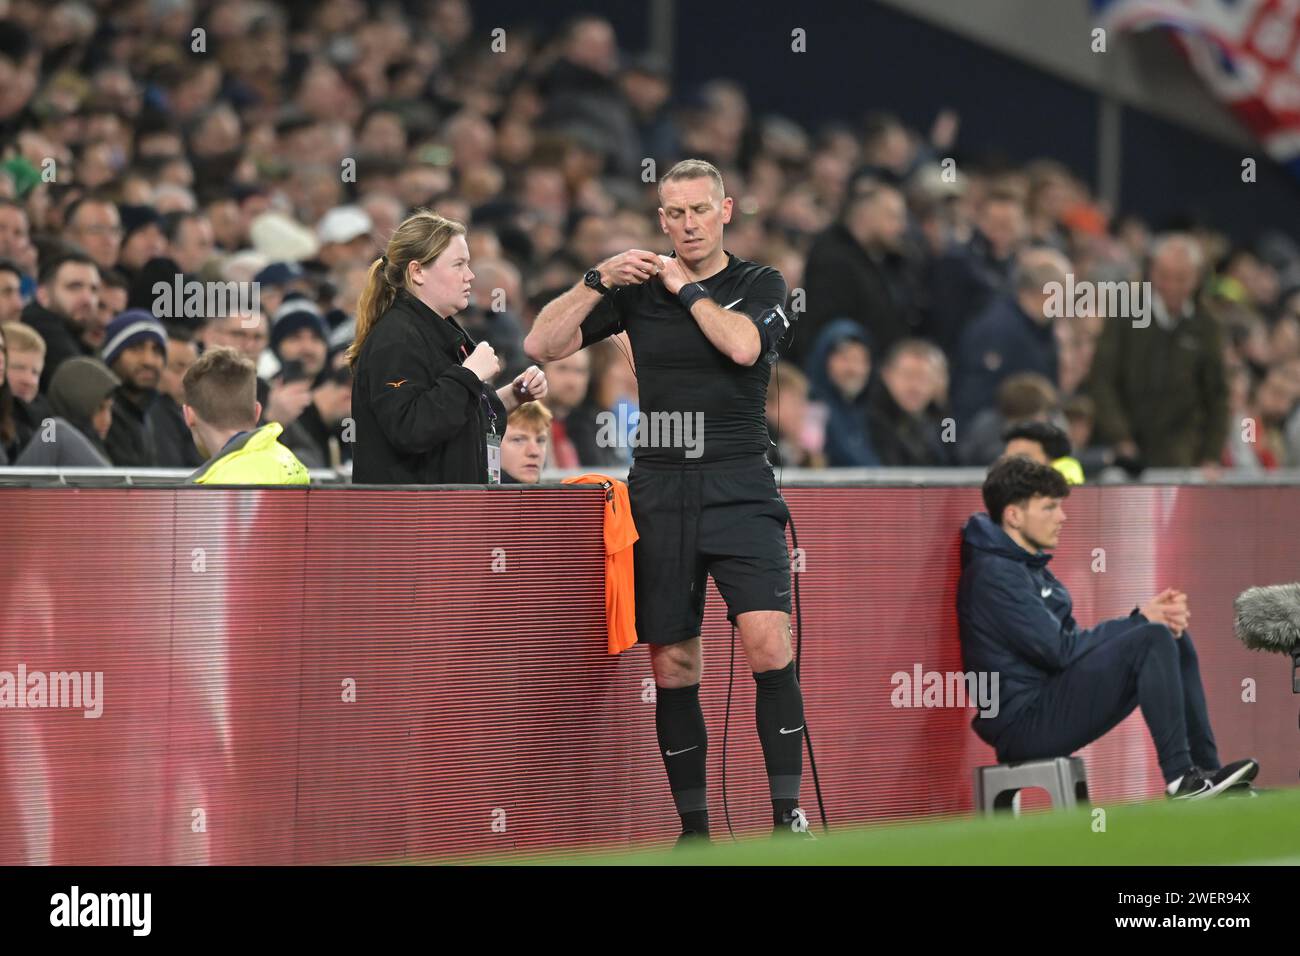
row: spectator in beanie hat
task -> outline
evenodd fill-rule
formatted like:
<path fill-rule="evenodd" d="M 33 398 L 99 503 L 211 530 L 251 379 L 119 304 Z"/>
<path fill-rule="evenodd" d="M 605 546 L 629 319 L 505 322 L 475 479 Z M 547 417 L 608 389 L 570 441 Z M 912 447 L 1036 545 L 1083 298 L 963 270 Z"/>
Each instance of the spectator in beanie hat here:
<path fill-rule="evenodd" d="M 149 312 L 141 309 L 129 309 L 116 317 L 109 325 L 102 353 L 103 361 L 122 381 L 114 391 L 113 421 L 105 443 L 112 460 L 117 467 L 156 467 L 156 453 L 153 433 L 146 418 L 156 399 L 167 356 L 167 335 L 162 323 Z"/>
<path fill-rule="evenodd" d="M 351 414 L 352 375 L 342 349 L 331 354 L 326 368 L 311 391 L 311 401 L 296 420 L 285 427 L 280 440 L 282 444 L 290 448 L 308 468 L 334 468 L 351 459 L 351 445 L 344 433 L 343 421 Z"/>
<path fill-rule="evenodd" d="M 314 302 L 299 293 L 292 293 L 273 314 L 270 335 L 270 347 L 282 364 L 296 361 L 301 363 L 303 376 L 314 381 L 324 368 L 328 353 L 328 327 L 320 310 Z"/>
<path fill-rule="evenodd" d="M 253 280 L 258 286 L 261 308 L 269 314 L 274 314 L 287 296 L 293 292 L 309 293 L 310 283 L 303 268 L 299 263 L 279 261 L 270 263 L 255 274 Z"/>
<path fill-rule="evenodd" d="M 167 255 L 168 242 L 162 226 L 162 217 L 152 206 L 124 204 L 118 206 L 123 232 L 123 237 L 117 267 L 133 277 L 149 260 Z"/>
<path fill-rule="evenodd" d="M 331 394 L 338 390 L 326 388 L 326 383 L 317 384 L 322 377 L 328 356 L 328 327 L 317 305 L 301 293 L 290 293 L 273 317 L 270 341 L 272 351 L 281 364 L 281 369 L 275 381 L 282 390 L 311 389 L 303 394 L 306 402 L 296 415 L 276 418 L 285 427 L 280 441 L 295 452 L 308 467 L 326 467 L 330 459 L 327 438 L 333 423 L 327 424 L 317 413 L 316 405 L 324 389 Z"/>

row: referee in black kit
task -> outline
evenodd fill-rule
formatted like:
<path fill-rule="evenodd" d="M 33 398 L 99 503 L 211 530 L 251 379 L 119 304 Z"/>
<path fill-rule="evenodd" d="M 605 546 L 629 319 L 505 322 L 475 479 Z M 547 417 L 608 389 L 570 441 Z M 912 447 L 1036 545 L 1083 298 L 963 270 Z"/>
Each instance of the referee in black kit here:
<path fill-rule="evenodd" d="M 524 346 L 536 362 L 558 360 L 611 335 L 627 331 L 639 384 L 641 429 L 671 420 L 687 438 L 694 423 L 697 441 L 636 441 L 628 485 L 633 515 L 640 537 L 634 550 L 637 633 L 649 645 L 657 688 L 656 727 L 660 750 L 684 831 L 678 842 L 709 839 L 706 787 L 707 730 L 699 699 L 702 662 L 700 637 L 707 574 L 711 574 L 737 627 L 757 685 L 756 720 L 769 780 L 775 832 L 810 837 L 806 815 L 799 807 L 804 719 L 801 693 L 794 670 L 790 636 L 791 579 L 784 529 L 790 517 L 766 457 L 770 443 L 765 422 L 765 402 L 771 362 L 788 322 L 782 310 L 787 286 L 777 270 L 734 257 L 723 248 L 723 229 L 733 211 L 718 168 L 695 158 L 677 164 L 659 180 L 659 224 L 674 244 L 673 257 L 633 249 L 604 261 L 540 312 Z"/>

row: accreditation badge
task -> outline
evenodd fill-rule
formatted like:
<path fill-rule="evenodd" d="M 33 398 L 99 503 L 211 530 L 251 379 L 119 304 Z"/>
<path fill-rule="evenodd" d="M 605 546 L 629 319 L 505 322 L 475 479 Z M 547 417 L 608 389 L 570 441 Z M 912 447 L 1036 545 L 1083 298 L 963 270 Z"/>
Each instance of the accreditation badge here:
<path fill-rule="evenodd" d="M 487 446 L 487 465 L 489 476 L 489 483 L 496 484 L 501 484 L 501 463 L 502 459 L 501 444 L 501 438 L 494 433 L 490 433 L 486 436 Z"/>

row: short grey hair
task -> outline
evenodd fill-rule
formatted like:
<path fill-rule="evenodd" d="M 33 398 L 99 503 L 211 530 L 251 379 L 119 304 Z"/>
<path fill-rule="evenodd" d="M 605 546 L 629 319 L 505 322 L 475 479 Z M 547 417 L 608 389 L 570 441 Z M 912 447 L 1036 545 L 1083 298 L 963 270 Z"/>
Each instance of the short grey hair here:
<path fill-rule="evenodd" d="M 1064 284 L 1072 268 L 1069 259 L 1057 250 L 1049 247 L 1033 247 L 1021 251 L 1016 264 L 1015 273 L 1017 290 L 1044 293 L 1048 284 L 1054 282 Z"/>
<path fill-rule="evenodd" d="M 721 172 L 714 164 L 702 159 L 685 159 L 675 164 L 660 178 L 657 189 L 662 204 L 662 185 L 667 182 L 703 178 L 711 178 L 721 195 L 725 197 L 725 189 Z"/>
<path fill-rule="evenodd" d="M 1204 265 L 1205 255 L 1200 243 L 1190 234 L 1179 232 L 1172 232 L 1159 235 L 1152 243 L 1150 251 L 1150 261 L 1153 263 L 1163 255 L 1174 249 L 1181 247 L 1186 249 L 1196 271 L 1200 273 Z"/>

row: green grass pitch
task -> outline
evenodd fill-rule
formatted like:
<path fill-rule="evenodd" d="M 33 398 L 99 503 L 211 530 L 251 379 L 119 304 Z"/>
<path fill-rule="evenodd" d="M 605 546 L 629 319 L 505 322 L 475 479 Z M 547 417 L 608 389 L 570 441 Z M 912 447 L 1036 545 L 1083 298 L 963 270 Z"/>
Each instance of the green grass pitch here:
<path fill-rule="evenodd" d="M 827 835 L 816 829 L 817 841 L 773 840 L 762 836 L 732 843 L 725 831 L 715 833 L 713 846 L 593 855 L 560 854 L 543 857 L 486 860 L 482 862 L 557 865 L 933 865 L 1161 865 L 1300 864 L 1300 789 L 1261 791 L 1256 798 L 1220 798 L 1190 803 L 1161 800 L 1100 806 L 1072 812 L 1038 812 L 1015 818 L 1006 815 L 993 818 L 954 817 L 830 830 Z"/>

